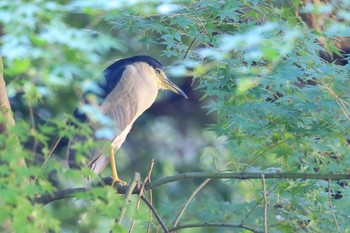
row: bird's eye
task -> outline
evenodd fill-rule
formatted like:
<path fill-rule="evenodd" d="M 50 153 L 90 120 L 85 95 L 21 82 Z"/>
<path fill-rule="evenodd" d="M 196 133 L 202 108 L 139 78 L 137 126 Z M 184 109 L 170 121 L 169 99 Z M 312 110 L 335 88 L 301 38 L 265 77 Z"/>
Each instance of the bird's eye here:
<path fill-rule="evenodd" d="M 155 69 L 158 74 L 160 75 L 162 73 L 161 69 L 157 68 Z"/>

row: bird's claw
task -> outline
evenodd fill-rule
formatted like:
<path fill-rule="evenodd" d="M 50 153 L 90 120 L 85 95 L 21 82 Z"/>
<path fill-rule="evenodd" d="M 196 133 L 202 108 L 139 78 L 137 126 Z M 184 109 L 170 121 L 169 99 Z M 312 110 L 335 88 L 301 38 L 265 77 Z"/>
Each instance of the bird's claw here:
<path fill-rule="evenodd" d="M 127 186 L 127 182 L 124 181 L 118 178 L 113 178 L 112 185 L 113 188 L 115 184 L 115 183 L 119 183 L 123 186 Z"/>

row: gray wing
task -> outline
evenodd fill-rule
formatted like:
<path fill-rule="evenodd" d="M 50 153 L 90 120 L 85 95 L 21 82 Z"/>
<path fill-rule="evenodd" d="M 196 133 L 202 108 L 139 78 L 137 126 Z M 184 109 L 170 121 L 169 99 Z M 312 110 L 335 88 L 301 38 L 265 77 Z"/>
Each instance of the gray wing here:
<path fill-rule="evenodd" d="M 101 149 L 96 149 L 89 152 L 89 154 L 84 154 L 84 156 L 88 158 L 89 163 L 87 165 L 95 174 L 99 174 L 106 166 L 110 161 L 109 151 L 110 147 L 106 145 L 112 145 L 116 150 L 120 148 L 131 128 L 133 123 L 136 119 L 138 106 L 137 101 L 137 96 L 132 93 L 135 89 L 131 88 L 131 89 L 125 84 L 131 85 L 132 80 L 128 80 L 127 83 L 123 73 L 120 80 L 113 90 L 107 95 L 101 105 L 97 107 L 103 114 L 111 119 L 113 123 L 110 129 L 115 135 L 113 140 L 101 138 L 98 138 L 94 135 L 92 136 L 97 145 L 105 145 Z M 87 139 L 81 136 L 77 136 L 70 140 L 67 152 L 67 158 L 74 166 L 69 167 L 78 167 L 75 162 L 75 152 L 71 147 L 75 140 L 84 142 Z M 86 119 L 93 133 L 103 127 L 90 119 Z"/>
<path fill-rule="evenodd" d="M 105 99 L 100 108 L 103 113 L 113 121 L 115 129 L 111 129 L 115 132 L 115 138 L 111 141 L 109 141 L 109 145 L 110 145 L 116 150 L 118 150 L 126 139 L 126 137 L 131 129 L 133 123 L 137 117 L 137 111 L 138 107 L 136 98 L 138 97 L 133 93 L 133 89 L 129 88 L 131 84 L 129 79 L 127 83 L 126 80 L 123 76 L 115 88 Z M 89 163 L 88 166 L 93 173 L 99 174 L 106 166 L 110 161 L 110 148 L 103 148 L 102 150 L 93 152 L 93 157 Z"/>

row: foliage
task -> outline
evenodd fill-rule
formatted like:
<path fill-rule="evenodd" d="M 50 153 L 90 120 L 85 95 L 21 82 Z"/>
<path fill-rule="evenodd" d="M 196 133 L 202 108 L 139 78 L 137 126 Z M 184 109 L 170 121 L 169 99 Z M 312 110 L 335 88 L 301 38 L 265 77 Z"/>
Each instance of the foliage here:
<path fill-rule="evenodd" d="M 342 8 L 335 4 L 304 4 L 300 1 L 173 1 L 119 1 L 114 4 L 110 1 L 17 1 L 0 2 L 0 21 L 2 29 L 0 52 L 5 64 L 5 76 L 17 124 L 8 130 L 9 137 L 0 134 L 0 201 L 2 208 L 0 215 L 1 231 L 29 232 L 58 231 L 104 232 L 111 229 L 116 232 L 127 232 L 132 218 L 137 219 L 134 232 L 145 232 L 148 220 L 148 208 L 142 204 L 139 213 L 133 209 L 138 197 L 134 197 L 129 205 L 110 188 L 94 188 L 71 199 L 57 201 L 43 207 L 28 200 L 38 194 L 86 184 L 81 175 L 89 172 L 70 170 L 61 162 L 64 158 L 64 147 L 52 148 L 58 138 L 90 133 L 66 128 L 66 122 L 77 103 L 81 93 L 93 87 L 92 78 L 98 76 L 105 62 L 116 53 L 127 55 L 146 52 L 155 55 L 160 59 L 173 64 L 168 71 L 173 76 L 192 76 L 198 85 L 194 87 L 202 92 L 201 99 L 212 120 L 207 133 L 195 127 L 186 129 L 186 133 L 175 130 L 181 123 L 181 113 L 170 119 L 165 117 L 149 122 L 146 114 L 135 127 L 133 140 L 144 149 L 127 148 L 117 154 L 129 169 L 136 169 L 130 151 L 137 157 L 150 160 L 152 155 L 157 159 L 152 177 L 159 177 L 185 171 L 219 171 L 269 173 L 296 172 L 302 179 L 304 173 L 349 173 L 350 161 L 349 138 L 350 120 L 349 107 L 350 89 L 348 60 L 336 44 L 339 39 L 349 37 L 349 3 L 344 0 Z M 267 190 L 267 200 L 261 195 L 262 185 L 260 180 L 222 180 L 209 182 L 190 204 L 180 220 L 180 224 L 216 222 L 250 226 L 261 232 L 266 225 L 270 232 L 334 232 L 349 232 L 348 202 L 349 188 L 346 181 L 268 180 L 264 184 Z M 170 226 L 179 211 L 199 184 L 197 180 L 183 182 L 154 189 L 154 204 L 165 223 Z M 230 232 L 229 228 L 211 227 L 182 230 L 188 232 Z M 302 16 L 310 14 L 318 19 L 316 28 L 308 28 Z M 119 217 L 121 205 L 128 209 L 122 225 L 116 225 L 113 220 Z M 24 169 L 16 165 L 18 158 L 26 158 L 28 167 Z M 185 159 L 180 159 L 180 149 L 192 155 Z M 152 231 L 161 232 L 154 218 Z M 80 145 L 80 150 L 88 150 L 91 143 Z M 326 54 L 335 60 L 326 60 L 321 54 Z M 250 231 L 239 227 L 234 231 L 241 232 Z M 144 177 L 148 165 L 142 164 Z M 267 215 L 267 226 L 264 222 L 264 211 Z M 332 18 L 329 14 L 337 15 L 338 21 Z M 198 113 L 193 119 L 204 117 Z M 346 64 L 338 65 L 339 59 Z M 194 120 L 186 125 L 196 124 Z"/>

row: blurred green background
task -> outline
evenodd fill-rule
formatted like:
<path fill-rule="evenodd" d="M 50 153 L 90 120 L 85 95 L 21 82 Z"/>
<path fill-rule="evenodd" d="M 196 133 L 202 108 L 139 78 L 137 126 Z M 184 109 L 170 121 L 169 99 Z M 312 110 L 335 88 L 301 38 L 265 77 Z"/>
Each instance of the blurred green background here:
<path fill-rule="evenodd" d="M 111 187 L 98 187 L 69 199 L 56 201 L 45 206 L 31 203 L 28 198 L 43 193 L 52 193 L 57 190 L 91 185 L 82 177 L 89 172 L 68 169 L 65 160 L 66 142 L 76 132 L 66 129 L 66 123 L 79 103 L 82 93 L 89 89 L 109 61 L 136 55 L 147 54 L 160 60 L 166 68 L 168 75 L 188 96 L 187 100 L 168 91 L 162 91 L 157 100 L 136 122 L 117 156 L 118 171 L 122 179 L 129 181 L 134 172 L 139 172 L 142 179 L 146 176 L 151 160 L 155 160 L 151 180 L 187 172 L 237 172 L 270 173 L 294 172 L 302 174 L 349 174 L 349 119 L 350 88 L 348 70 L 350 4 L 345 0 L 338 4 L 325 1 L 186 1 L 113 1 L 109 0 L 87 1 L 12 0 L 0 2 L 0 51 L 4 64 L 4 76 L 16 125 L 8 130 L 10 136 L 0 135 L 0 206 L 4 207 L 0 214 L 0 232 L 128 232 L 133 218 L 137 220 L 133 232 L 146 232 L 149 221 L 149 208 L 142 203 L 139 211 L 135 211 L 136 196 L 126 205 L 122 195 L 116 195 Z M 187 227 L 176 232 L 264 232 L 265 227 L 271 232 L 349 232 L 349 188 L 346 182 L 300 179 L 266 179 L 267 201 L 262 198 L 262 180 L 242 180 L 226 179 L 211 181 L 197 193 L 180 219 L 179 225 L 197 224 L 198 228 Z M 194 179 L 167 184 L 153 190 L 152 203 L 170 230 L 181 209 L 204 179 Z M 120 215 L 121 205 L 128 209 L 120 226 L 114 222 Z M 163 232 L 153 216 L 149 232 Z M 17 158 L 26 158 L 28 169 L 16 165 Z M 111 176 L 110 166 L 100 175 Z M 210 227 L 204 223 L 216 223 L 222 226 Z M 28 176 L 35 181 L 27 183 Z M 1 115 L 0 122 L 6 121 Z"/>

